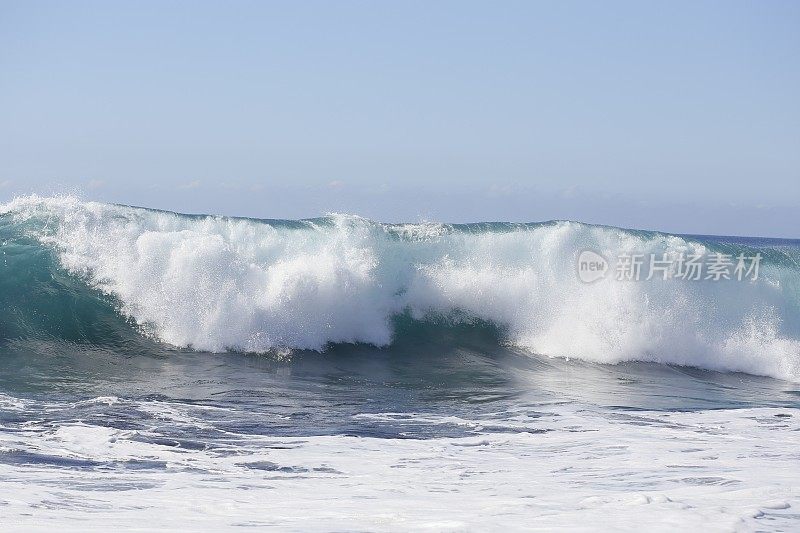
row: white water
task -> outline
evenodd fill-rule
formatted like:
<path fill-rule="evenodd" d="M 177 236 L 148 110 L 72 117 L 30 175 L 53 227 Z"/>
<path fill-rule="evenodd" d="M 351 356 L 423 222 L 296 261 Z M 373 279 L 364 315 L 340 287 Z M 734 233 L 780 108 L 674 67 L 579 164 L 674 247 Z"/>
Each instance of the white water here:
<path fill-rule="evenodd" d="M 123 312 L 165 343 L 211 351 L 234 349 L 258 352 L 293 349 L 323 350 L 328 343 L 361 342 L 384 346 L 392 342 L 391 317 L 406 310 L 419 318 L 435 316 L 456 320 L 479 318 L 504 328 L 506 341 L 536 353 L 610 363 L 636 359 L 729 371 L 740 371 L 800 381 L 800 328 L 797 321 L 800 272 L 776 265 L 765 265 L 757 282 L 683 283 L 676 281 L 620 282 L 610 278 L 587 286 L 575 277 L 574 260 L 582 249 L 593 249 L 612 257 L 620 253 L 682 252 L 703 253 L 707 245 L 676 236 L 644 234 L 568 222 L 505 231 L 462 232 L 439 224 L 382 225 L 352 216 L 334 215 L 330 224 L 308 222 L 296 229 L 249 220 L 218 217 L 193 218 L 169 213 L 80 201 L 74 198 L 41 198 L 33 196 L 17 199 L 1 207 L 0 211 L 20 219 L 38 219 L 38 238 L 58 249 L 62 265 L 118 299 Z"/>
<path fill-rule="evenodd" d="M 52 530 L 67 531 L 128 530 L 155 524 L 161 530 L 223 530 L 243 525 L 294 531 L 477 531 L 498 530 L 728 531 L 789 530 L 796 527 L 800 482 L 796 468 L 800 438 L 798 410 L 766 408 L 696 412 L 656 412 L 614 413 L 586 406 L 553 405 L 546 415 L 530 419 L 522 409 L 516 417 L 495 420 L 440 419 L 443 424 L 504 426 L 505 431 L 464 438 L 386 439 L 325 436 L 290 438 L 228 434 L 225 447 L 198 451 L 142 441 L 146 433 L 78 422 L 54 425 L 31 422 L 24 431 L 0 432 L 0 451 L 19 450 L 66 459 L 118 463 L 141 461 L 155 466 L 140 469 L 96 468 L 91 470 L 54 467 L 46 464 L 0 465 L 0 517 L 4 531 Z M 154 424 L 203 425 L 202 407 L 151 401 L 135 408 L 152 412 Z M 386 413 L 361 415 L 397 421 L 399 416 L 436 425 L 436 418 Z M 0 395 L 3 411 L 28 409 L 26 401 Z M 95 402 L 126 402 L 116 398 L 97 398 Z M 69 409 L 52 403 L 47 409 Z"/>

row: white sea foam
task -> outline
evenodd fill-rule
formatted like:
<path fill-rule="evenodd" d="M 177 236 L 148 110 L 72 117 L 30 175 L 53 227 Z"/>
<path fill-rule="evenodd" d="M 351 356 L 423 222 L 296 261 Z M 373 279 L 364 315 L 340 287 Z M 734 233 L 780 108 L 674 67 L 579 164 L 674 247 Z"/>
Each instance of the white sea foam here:
<path fill-rule="evenodd" d="M 629 360 L 657 361 L 800 380 L 799 271 L 789 266 L 765 264 L 757 281 L 724 283 L 663 281 L 621 282 L 608 278 L 592 284 L 580 283 L 573 267 L 580 250 L 595 249 L 609 257 L 624 253 L 701 253 L 709 243 L 675 236 L 631 232 L 570 222 L 469 231 L 438 224 L 383 225 L 349 215 L 334 215 L 323 221 L 284 224 L 220 217 L 196 217 L 61 198 L 40 198 L 31 195 L 0 207 L 0 213 L 38 220 L 38 238 L 58 248 L 61 264 L 70 271 L 85 276 L 92 285 L 117 297 L 123 312 L 166 343 L 212 351 L 231 349 L 258 351 L 297 349 L 323 350 L 328 343 L 361 342 L 384 346 L 393 341 L 392 317 L 407 310 L 417 317 L 475 317 L 502 327 L 507 341 L 538 354 L 612 363 Z"/>
<path fill-rule="evenodd" d="M 763 408 L 696 412 L 607 412 L 583 406 L 560 405 L 549 415 L 532 418 L 518 417 L 509 428 L 506 420 L 460 420 L 466 424 L 505 427 L 506 431 L 459 438 L 385 439 L 341 436 L 277 437 L 258 435 L 229 435 L 224 447 L 190 449 L 167 445 L 150 432 L 77 422 L 47 423 L 34 419 L 21 431 L 0 432 L 0 479 L 0 506 L 4 531 L 98 531 L 149 528 L 180 531 L 229 530 L 244 525 L 285 530 L 454 531 L 534 530 L 607 531 L 740 531 L 796 529 L 800 489 L 795 467 L 800 436 L 796 409 Z M 197 425 L 190 414 L 184 412 L 180 421 Z M 130 402 L 129 408 L 142 410 L 142 403 Z M 67 467 L 92 462 L 95 467 Z"/>

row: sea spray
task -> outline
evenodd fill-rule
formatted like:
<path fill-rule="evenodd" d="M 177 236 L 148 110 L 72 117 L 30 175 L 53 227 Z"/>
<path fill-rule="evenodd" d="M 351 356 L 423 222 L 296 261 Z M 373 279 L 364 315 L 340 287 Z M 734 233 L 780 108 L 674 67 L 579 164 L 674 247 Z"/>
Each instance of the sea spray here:
<path fill-rule="evenodd" d="M 50 251 L 65 279 L 52 281 L 47 290 L 76 292 L 76 282 L 110 297 L 120 313 L 141 331 L 169 344 L 209 351 L 271 352 L 290 350 L 324 350 L 332 344 L 357 342 L 389 347 L 398 334 L 393 325 L 399 315 L 411 315 L 415 320 L 457 323 L 475 320 L 498 327 L 505 342 L 538 354 L 608 363 L 639 360 L 765 375 L 800 381 L 800 330 L 798 301 L 800 244 L 796 241 L 751 240 L 681 236 L 561 221 L 525 224 L 383 224 L 350 215 L 333 214 L 319 219 L 284 221 L 189 215 L 84 201 L 71 197 L 44 198 L 29 195 L 0 206 L 0 223 L 4 252 L 37 253 L 44 262 Z M 764 257 L 758 279 L 736 282 L 661 280 L 619 281 L 610 276 L 589 284 L 580 281 L 575 269 L 577 255 L 589 248 L 609 258 L 620 254 L 707 253 L 759 253 Z M 24 314 L 25 301 L 16 301 L 2 309 L 4 328 L 36 337 L 38 331 L 13 323 Z M 6 272 L 6 278 L 19 280 L 20 272 Z"/>

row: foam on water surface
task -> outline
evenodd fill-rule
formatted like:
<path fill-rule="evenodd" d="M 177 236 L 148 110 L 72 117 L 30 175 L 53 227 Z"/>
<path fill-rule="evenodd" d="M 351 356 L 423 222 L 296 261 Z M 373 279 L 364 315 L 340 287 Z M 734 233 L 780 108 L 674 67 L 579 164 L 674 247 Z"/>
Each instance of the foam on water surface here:
<path fill-rule="evenodd" d="M 683 236 L 563 222 L 528 224 L 383 224 L 348 215 L 290 221 L 194 216 L 63 198 L 24 197 L 0 207 L 0 522 L 3 530 L 222 530 L 250 527 L 303 531 L 672 530 L 737 531 L 796 530 L 800 521 L 800 311 L 800 245 L 797 241 Z M 576 276 L 575 261 L 583 249 L 601 254 L 760 253 L 765 257 L 758 279 L 739 282 L 620 281 L 606 278 L 587 285 Z"/>
<path fill-rule="evenodd" d="M 230 529 L 237 526 L 278 527 L 290 530 L 546 530 L 567 530 L 668 531 L 679 529 L 721 531 L 792 528 L 797 524 L 800 487 L 795 468 L 800 440 L 799 412 L 795 409 L 762 408 L 695 412 L 609 412 L 586 406 L 549 405 L 546 412 L 528 416 L 524 409 L 507 418 L 473 420 L 427 417 L 426 424 L 464 424 L 478 430 L 492 425 L 493 432 L 458 438 L 389 439 L 340 436 L 276 437 L 228 433 L 206 442 L 207 447 L 188 447 L 161 435 L 158 427 L 171 421 L 180 426 L 204 421 L 197 407 L 160 402 L 147 406 L 132 404 L 127 407 L 151 412 L 151 430 L 133 430 L 76 422 L 53 427 L 33 422 L 14 432 L 0 432 L 0 476 L 4 480 L 0 506 L 5 530 L 58 529 L 68 531 L 133 527 L 137 524 L 158 524 L 158 528 L 182 530 Z M 414 422 L 416 413 L 371 413 L 371 417 Z M 24 411 L 35 406 L 6 401 L 3 409 Z"/>

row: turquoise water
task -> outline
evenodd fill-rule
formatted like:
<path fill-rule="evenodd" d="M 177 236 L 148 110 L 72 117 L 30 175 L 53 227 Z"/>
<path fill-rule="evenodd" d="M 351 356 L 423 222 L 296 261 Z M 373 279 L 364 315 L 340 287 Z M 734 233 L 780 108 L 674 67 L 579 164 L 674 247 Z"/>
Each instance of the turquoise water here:
<path fill-rule="evenodd" d="M 0 508 L 13 528 L 60 526 L 78 530 L 95 520 L 130 528 L 142 518 L 177 527 L 205 528 L 255 525 L 305 529 L 475 529 L 513 525 L 534 516 L 544 528 L 575 524 L 606 513 L 617 528 L 634 530 L 637 522 L 624 519 L 657 511 L 685 528 L 710 522 L 720 529 L 795 528 L 800 395 L 798 300 L 800 240 L 682 236 L 586 225 L 572 222 L 386 225 L 342 214 L 300 222 L 185 215 L 61 198 L 24 198 L 0 207 L 0 432 Z M 759 253 L 764 258 L 757 280 L 687 282 L 675 280 L 579 282 L 574 258 L 587 248 L 609 257 L 622 253 Z M 387 520 L 370 501 L 395 517 Z"/>

